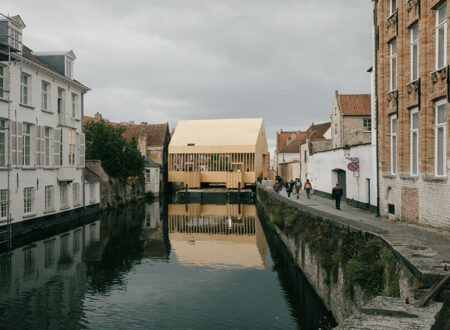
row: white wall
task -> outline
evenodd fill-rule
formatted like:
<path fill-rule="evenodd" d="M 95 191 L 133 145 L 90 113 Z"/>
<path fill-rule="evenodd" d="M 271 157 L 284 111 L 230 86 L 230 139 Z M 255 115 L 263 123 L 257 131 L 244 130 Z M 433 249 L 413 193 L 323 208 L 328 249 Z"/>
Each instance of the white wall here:
<path fill-rule="evenodd" d="M 82 135 L 82 90 L 78 84 L 46 69 L 24 60 L 21 65 L 17 64 L 8 66 L 3 63 L 4 73 L 4 88 L 7 89 L 7 78 L 10 73 L 10 115 L 8 115 L 8 95 L 5 91 L 2 99 L 0 97 L 0 118 L 7 120 L 8 127 L 8 119 L 20 123 L 25 122 L 31 124 L 31 145 L 30 151 L 31 161 L 29 166 L 13 165 L 9 178 L 10 188 L 11 212 L 13 223 L 29 219 L 63 211 L 82 206 L 82 175 L 85 161 L 80 160 L 79 154 L 84 157 L 79 138 L 76 139 L 75 156 L 75 166 L 69 166 L 69 146 L 68 135 L 69 129 L 75 129 L 78 137 Z M 50 139 L 49 166 L 38 165 L 36 150 L 37 127 L 51 127 Z M 20 83 L 21 71 L 30 75 L 29 89 L 30 101 L 28 106 L 20 105 Z M 63 139 L 63 165 L 54 164 L 54 152 L 55 146 L 54 135 L 55 129 L 60 129 Z M 64 125 L 60 125 L 60 117 L 57 112 L 57 101 L 58 87 L 65 89 L 65 102 L 63 107 L 67 116 L 65 116 Z M 67 188 L 68 207 L 61 209 L 60 204 L 60 185 L 57 178 L 63 178 L 71 182 Z M 24 189 L 28 187 L 32 187 L 34 192 L 32 212 L 24 216 Z M 48 103 L 48 110 L 44 111 L 41 108 L 41 91 L 42 81 L 49 82 Z M 45 188 L 48 184 L 53 186 L 53 209 L 45 211 Z M 0 190 L 8 189 L 8 175 L 7 166 L 0 167 Z M 73 183 L 80 183 L 79 204 L 74 205 L 73 201 L 72 188 Z M 78 99 L 75 117 L 72 117 L 72 102 L 71 97 L 72 93 L 78 94 Z"/>
<path fill-rule="evenodd" d="M 345 158 L 343 149 L 335 149 L 310 155 L 309 159 L 307 175 L 311 182 L 314 189 L 331 194 L 332 189 L 337 182 L 337 175 L 333 170 L 340 169 L 346 171 L 346 192 L 347 198 L 363 203 L 368 203 L 368 189 L 370 189 L 370 204 L 376 207 L 376 185 L 373 156 L 374 154 L 373 150 L 375 147 L 371 145 L 364 145 L 362 146 L 352 147 L 350 153 L 350 157 L 356 157 L 360 159 L 360 168 L 358 172 L 352 172 L 348 170 L 347 166 L 350 161 Z M 370 187 L 368 187 L 366 179 L 370 179 Z"/>
<path fill-rule="evenodd" d="M 160 169 L 158 168 L 146 168 L 146 170 L 149 169 L 150 171 L 150 182 L 148 183 L 146 177 L 145 189 L 145 193 L 159 194 L 160 180 Z"/>

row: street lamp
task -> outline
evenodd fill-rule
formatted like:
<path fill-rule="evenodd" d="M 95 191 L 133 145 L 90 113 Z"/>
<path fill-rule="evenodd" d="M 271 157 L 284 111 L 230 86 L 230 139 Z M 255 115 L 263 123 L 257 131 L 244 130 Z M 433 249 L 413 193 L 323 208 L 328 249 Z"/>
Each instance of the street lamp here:
<path fill-rule="evenodd" d="M 344 157 L 352 162 L 359 163 L 359 158 L 355 157 L 351 157 L 350 154 L 351 148 L 347 145 L 346 144 L 343 148 L 344 153 Z"/>

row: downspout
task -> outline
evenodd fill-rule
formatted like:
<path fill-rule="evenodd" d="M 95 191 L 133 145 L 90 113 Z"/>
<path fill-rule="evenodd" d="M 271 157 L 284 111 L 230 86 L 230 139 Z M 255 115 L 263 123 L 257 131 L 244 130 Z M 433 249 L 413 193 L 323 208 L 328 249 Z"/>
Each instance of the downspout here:
<path fill-rule="evenodd" d="M 374 67 L 374 71 L 375 79 L 374 77 L 375 102 L 376 130 L 375 128 L 376 138 L 376 174 L 377 196 L 377 216 L 380 216 L 380 177 L 379 154 L 379 119 L 378 96 L 378 59 L 379 33 L 377 25 L 377 10 L 378 0 L 372 0 L 373 14 L 373 25 L 374 23 L 373 31 Z"/>
<path fill-rule="evenodd" d="M 82 169 L 82 198 L 83 208 L 86 208 L 86 203 L 85 198 L 86 200 L 85 191 L 85 172 L 83 167 Z M 81 93 L 81 132 L 83 135 L 84 127 L 84 93 Z M 85 143 L 85 152 L 86 150 L 86 141 Z M 86 156 L 85 158 L 85 165 L 86 163 Z"/>

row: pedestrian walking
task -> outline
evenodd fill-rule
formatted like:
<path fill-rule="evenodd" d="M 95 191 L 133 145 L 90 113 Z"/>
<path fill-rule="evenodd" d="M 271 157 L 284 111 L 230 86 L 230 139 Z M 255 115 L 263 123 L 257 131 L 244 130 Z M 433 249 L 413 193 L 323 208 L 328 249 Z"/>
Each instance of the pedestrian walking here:
<path fill-rule="evenodd" d="M 292 193 L 293 186 L 293 182 L 291 179 L 291 181 L 286 183 L 286 190 L 288 198 L 290 198 L 291 193 Z"/>
<path fill-rule="evenodd" d="M 301 180 L 297 178 L 295 182 L 295 190 L 297 198 L 298 199 L 299 199 L 300 193 L 300 192 L 302 185 Z"/>
<path fill-rule="evenodd" d="M 305 184 L 304 188 L 306 192 L 306 196 L 309 200 L 311 198 L 310 196 L 312 188 L 312 186 L 308 178 L 305 183 Z"/>
<path fill-rule="evenodd" d="M 336 209 L 340 210 L 340 206 L 341 198 L 343 194 L 343 190 L 339 183 L 336 183 L 336 185 L 332 190 L 332 198 L 336 199 L 335 200 Z"/>

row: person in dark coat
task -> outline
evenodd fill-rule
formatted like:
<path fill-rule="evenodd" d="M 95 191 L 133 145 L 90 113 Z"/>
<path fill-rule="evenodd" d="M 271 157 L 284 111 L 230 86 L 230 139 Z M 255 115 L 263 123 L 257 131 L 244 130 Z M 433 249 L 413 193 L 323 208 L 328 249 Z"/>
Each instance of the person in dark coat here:
<path fill-rule="evenodd" d="M 311 183 L 310 182 L 308 178 L 305 183 L 304 188 L 305 189 L 307 198 L 310 199 L 312 187 Z"/>
<path fill-rule="evenodd" d="M 293 182 L 291 179 L 291 181 L 286 183 L 286 190 L 288 198 L 290 198 L 291 192 L 292 194 L 293 186 Z"/>
<path fill-rule="evenodd" d="M 332 190 L 332 198 L 336 199 L 335 200 L 336 209 L 340 210 L 340 206 L 341 198 L 343 194 L 343 190 L 339 183 L 336 183 L 336 185 Z"/>

